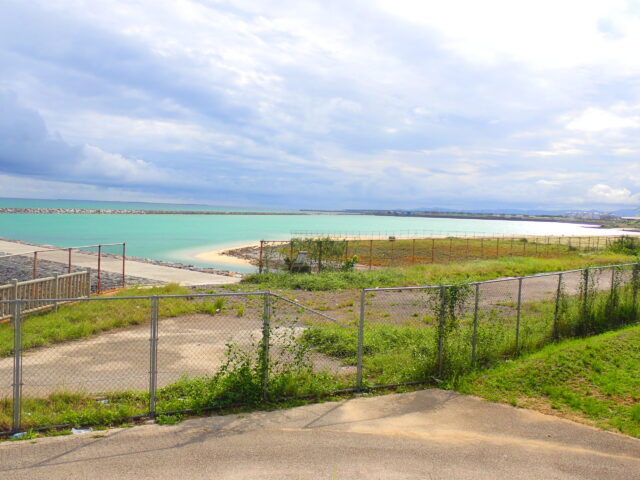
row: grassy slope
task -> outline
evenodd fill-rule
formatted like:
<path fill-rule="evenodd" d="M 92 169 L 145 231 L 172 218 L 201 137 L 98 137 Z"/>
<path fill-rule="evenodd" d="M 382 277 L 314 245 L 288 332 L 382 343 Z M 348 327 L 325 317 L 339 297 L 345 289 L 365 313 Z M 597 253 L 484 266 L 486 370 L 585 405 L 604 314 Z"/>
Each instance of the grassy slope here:
<path fill-rule="evenodd" d="M 478 281 L 504 277 L 529 275 L 537 273 L 575 269 L 589 266 L 632 262 L 636 260 L 635 256 L 609 253 L 597 254 L 576 254 L 558 258 L 510 257 L 488 260 L 481 260 L 444 264 L 434 264 L 418 265 L 402 268 L 392 268 L 367 271 L 339 272 L 322 272 L 318 274 L 297 274 L 275 273 L 257 274 L 246 276 L 242 282 L 258 289 L 267 289 L 271 288 L 309 290 L 337 290 L 353 288 L 365 288 L 424 285 L 465 281 Z"/>
<path fill-rule="evenodd" d="M 615 429 L 636 437 L 640 437 L 640 325 L 584 339 L 572 340 L 549 346 L 540 351 L 513 362 L 504 363 L 490 370 L 477 373 L 462 378 L 455 388 L 463 393 L 479 395 L 489 400 L 509 403 L 583 421 L 608 429 Z"/>

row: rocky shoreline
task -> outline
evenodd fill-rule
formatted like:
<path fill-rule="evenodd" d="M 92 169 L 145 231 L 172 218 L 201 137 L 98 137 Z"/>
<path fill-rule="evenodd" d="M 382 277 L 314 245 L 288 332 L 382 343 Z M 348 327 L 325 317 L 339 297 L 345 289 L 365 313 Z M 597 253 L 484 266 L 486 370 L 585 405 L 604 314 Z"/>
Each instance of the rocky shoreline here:
<path fill-rule="evenodd" d="M 165 266 L 204 273 L 220 275 L 232 277 L 243 277 L 242 273 L 208 267 L 201 267 L 190 264 L 186 264 L 177 262 L 172 262 L 126 255 L 127 260 L 135 261 L 145 263 L 161 266 Z M 12 239 L 0 238 L 0 240 L 36 247 L 35 249 L 42 250 L 57 248 L 51 245 L 40 244 L 36 243 Z M 59 269 L 52 267 L 53 274 L 58 273 L 66 273 L 66 264 L 57 264 L 63 267 L 65 271 L 58 271 Z M 115 254 L 102 252 L 102 257 L 120 258 L 120 256 Z M 97 256 L 97 252 L 93 251 L 83 250 L 82 253 Z M 0 272 L 0 281 L 4 279 L 6 275 Z M 21 277 L 12 277 L 7 281 L 11 281 L 15 278 L 21 279 Z M 1 264 L 0 270 L 4 270 L 4 264 Z M 129 277 L 134 281 L 137 277 Z M 259 247 L 256 248 L 259 256 Z M 0 255 L 6 255 L 1 252 Z M 48 262 L 52 264 L 57 262 Z M 138 279 L 142 281 L 147 279 Z M 40 276 L 47 276 L 43 274 Z M 153 282 L 149 280 L 148 283 Z M 7 283 L 6 281 L 1 283 Z"/>

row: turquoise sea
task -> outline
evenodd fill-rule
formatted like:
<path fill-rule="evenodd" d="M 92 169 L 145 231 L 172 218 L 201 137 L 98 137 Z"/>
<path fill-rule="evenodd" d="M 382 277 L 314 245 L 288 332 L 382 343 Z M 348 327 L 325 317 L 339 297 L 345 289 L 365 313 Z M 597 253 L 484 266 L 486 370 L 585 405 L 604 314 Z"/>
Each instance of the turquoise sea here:
<path fill-rule="evenodd" d="M 250 269 L 222 263 L 207 263 L 194 258 L 196 253 L 258 242 L 262 239 L 269 240 L 288 239 L 293 232 L 305 231 L 323 233 L 359 233 L 363 235 L 452 234 L 488 234 L 591 235 L 604 232 L 576 224 L 516 221 L 387 217 L 381 216 L 324 214 L 318 215 L 96 215 L 73 214 L 0 214 L 0 237 L 67 247 L 100 243 L 127 242 L 127 253 L 133 256 L 188 263 L 246 272 Z M 51 208 L 95 208 L 183 210 L 235 210 L 227 207 L 136 203 L 64 201 L 56 200 L 22 200 L 0 199 L 0 206 L 13 206 Z M 257 208 L 242 208 L 237 211 L 261 211 Z"/>

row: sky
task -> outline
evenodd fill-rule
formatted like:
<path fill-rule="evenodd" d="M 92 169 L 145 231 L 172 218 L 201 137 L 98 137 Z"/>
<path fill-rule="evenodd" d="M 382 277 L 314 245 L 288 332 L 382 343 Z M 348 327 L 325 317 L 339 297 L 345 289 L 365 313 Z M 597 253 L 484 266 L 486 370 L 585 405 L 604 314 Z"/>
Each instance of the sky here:
<path fill-rule="evenodd" d="M 176 202 L 328 209 L 444 207 L 462 209 L 619 209 L 640 206 L 640 0 L 431 1 L 387 0 L 347 1 L 99 0 L 0 0 L 0 197 L 49 198 Z"/>

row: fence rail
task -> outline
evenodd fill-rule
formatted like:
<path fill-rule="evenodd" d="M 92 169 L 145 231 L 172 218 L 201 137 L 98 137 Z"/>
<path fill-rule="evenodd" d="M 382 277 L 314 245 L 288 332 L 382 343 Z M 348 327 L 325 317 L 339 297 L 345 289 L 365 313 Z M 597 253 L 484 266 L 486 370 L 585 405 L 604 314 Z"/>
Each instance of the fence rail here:
<path fill-rule="evenodd" d="M 553 258 L 575 251 L 597 253 L 614 246 L 637 248 L 640 243 L 640 238 L 631 236 L 561 236 L 501 235 L 493 236 L 473 235 L 414 237 L 390 234 L 386 237 L 367 238 L 328 235 L 324 237 L 299 236 L 289 240 L 261 241 L 257 262 L 259 272 L 290 270 L 296 271 L 312 271 L 350 269 L 371 269 L 380 267 L 407 266 L 418 264 L 433 264 L 511 256 L 523 256 Z M 304 252 L 302 264 L 298 264 L 300 252 Z"/>
<path fill-rule="evenodd" d="M 10 284 L 0 286 L 0 301 L 13 300 L 21 300 L 21 312 L 25 314 L 46 309 L 68 301 L 74 301 L 78 298 L 89 296 L 91 292 L 91 274 L 89 270 L 20 282 L 16 280 Z M 11 304 L 0 302 L 0 321 L 12 318 L 14 314 Z M 43 303 L 42 299 L 49 299 L 48 303 Z"/>
<path fill-rule="evenodd" d="M 321 312 L 290 299 L 268 292 L 73 298 L 61 296 L 35 299 L 2 297 L 0 308 L 13 312 L 13 322 L 0 325 L 0 433 L 60 425 L 81 425 L 86 417 L 77 409 L 90 408 L 91 418 L 106 422 L 178 412 L 196 412 L 240 404 L 252 405 L 279 398 L 328 394 L 333 392 L 438 381 L 529 352 L 560 339 L 592 335 L 639 321 L 637 296 L 640 285 L 640 264 L 624 264 L 457 285 L 362 289 L 349 319 L 338 319 L 329 309 Z M 68 301 L 78 302 L 60 307 L 56 320 L 67 318 L 74 327 L 91 330 L 94 321 L 100 323 L 97 331 L 130 325 L 104 336 L 75 340 L 36 349 L 35 332 L 41 332 L 47 315 L 27 315 L 28 308 Z M 47 417 L 37 410 L 44 405 L 58 408 Z"/>

